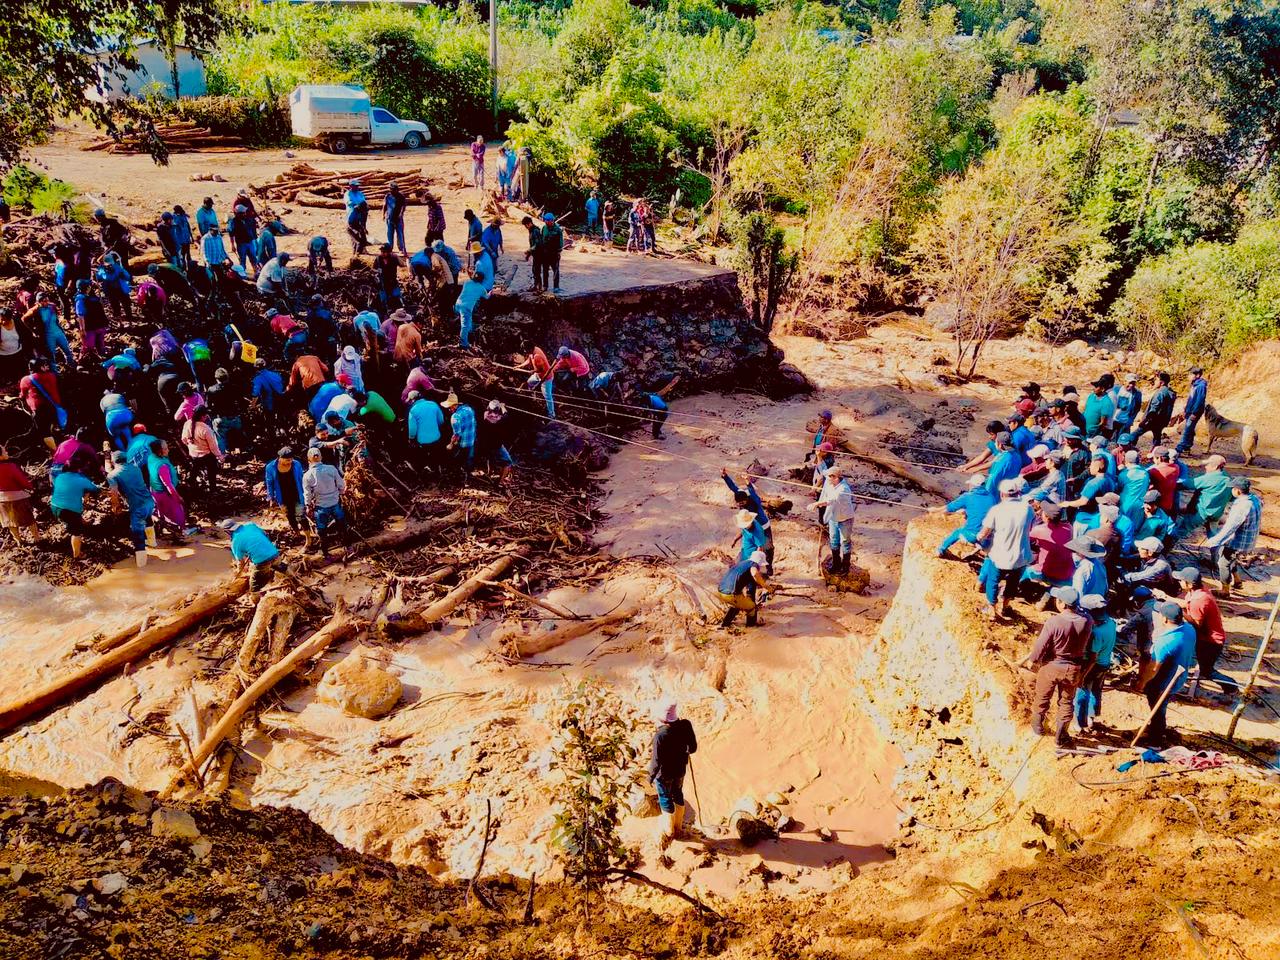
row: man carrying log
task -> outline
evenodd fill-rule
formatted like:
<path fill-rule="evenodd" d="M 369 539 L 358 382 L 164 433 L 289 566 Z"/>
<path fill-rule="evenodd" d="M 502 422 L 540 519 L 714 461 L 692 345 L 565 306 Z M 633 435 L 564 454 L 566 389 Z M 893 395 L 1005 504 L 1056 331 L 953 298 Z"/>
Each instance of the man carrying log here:
<path fill-rule="evenodd" d="M 233 569 L 242 574 L 249 573 L 249 589 L 253 592 L 260 592 L 270 583 L 274 576 L 279 550 L 262 529 L 255 523 L 242 523 L 232 519 L 225 519 L 217 525 L 229 535 Z"/>

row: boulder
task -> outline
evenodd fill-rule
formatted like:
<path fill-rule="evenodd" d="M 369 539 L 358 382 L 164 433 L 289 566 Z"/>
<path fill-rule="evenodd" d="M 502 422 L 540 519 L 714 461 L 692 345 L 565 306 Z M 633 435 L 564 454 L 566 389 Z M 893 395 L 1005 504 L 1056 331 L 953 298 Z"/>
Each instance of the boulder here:
<path fill-rule="evenodd" d="M 403 692 L 401 681 L 386 671 L 367 663 L 360 650 L 356 650 L 326 671 L 317 689 L 317 699 L 340 707 L 349 714 L 370 719 L 377 719 L 389 713 L 399 701 Z"/>
<path fill-rule="evenodd" d="M 180 810 L 165 808 L 157 808 L 151 815 L 151 832 L 153 836 L 195 841 L 202 835 L 191 814 Z"/>
<path fill-rule="evenodd" d="M 1084 359 L 1090 355 L 1090 346 L 1083 340 L 1078 339 L 1068 342 L 1063 348 L 1063 353 L 1070 357 Z"/>

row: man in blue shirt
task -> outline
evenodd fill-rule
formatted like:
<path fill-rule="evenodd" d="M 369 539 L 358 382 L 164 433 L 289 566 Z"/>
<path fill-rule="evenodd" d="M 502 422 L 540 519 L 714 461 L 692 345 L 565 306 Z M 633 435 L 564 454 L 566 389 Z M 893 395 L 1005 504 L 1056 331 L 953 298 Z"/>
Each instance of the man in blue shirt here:
<path fill-rule="evenodd" d="M 970 544 L 976 544 L 986 514 L 997 502 L 986 487 L 982 476 L 975 476 L 970 478 L 968 491 L 948 503 L 944 509 L 947 514 L 963 511 L 965 516 L 965 523 L 951 532 L 942 542 L 937 551 L 937 556 L 941 558 L 953 558 L 948 549 L 961 539 Z"/>
<path fill-rule="evenodd" d="M 462 269 L 462 265 L 457 253 L 442 240 L 438 239 L 432 243 L 431 248 L 435 253 L 440 255 L 448 264 L 453 276 L 453 280 L 456 285 Z"/>
<path fill-rule="evenodd" d="M 398 243 L 398 249 L 402 255 L 407 254 L 404 229 L 404 218 L 408 202 L 396 182 L 392 182 L 384 199 L 383 215 L 387 230 L 387 244 Z"/>
<path fill-rule="evenodd" d="M 1037 439 L 1034 433 L 1026 426 L 1022 415 L 1016 412 L 1009 415 L 1006 421 L 1009 431 L 1011 446 L 1021 457 L 1020 469 L 1029 463 L 1028 452 L 1032 446 L 1036 445 Z"/>
<path fill-rule="evenodd" d="M 748 479 L 746 491 L 740 489 L 726 469 L 722 468 L 721 477 L 733 495 L 735 502 L 739 507 L 753 512 L 757 523 L 764 536 L 764 544 L 762 548 L 767 560 L 767 571 L 771 576 L 773 563 L 774 545 L 772 522 L 752 482 Z M 746 559 L 746 553 L 741 559 Z"/>
<path fill-rule="evenodd" d="M 241 574 L 249 573 L 249 589 L 253 592 L 259 592 L 273 579 L 276 560 L 279 556 L 279 550 L 262 529 L 254 523 L 242 523 L 228 518 L 217 525 L 231 537 L 230 547 L 234 568 Z"/>
<path fill-rule="evenodd" d="M 221 225 L 221 220 L 214 207 L 213 198 L 205 197 L 201 205 L 195 212 L 198 233 L 202 237 Z"/>
<path fill-rule="evenodd" d="M 1196 428 L 1204 413 L 1207 399 L 1207 384 L 1200 366 L 1191 367 L 1190 389 L 1184 405 L 1183 413 L 1184 425 L 1181 437 L 1175 448 L 1181 454 L 1187 453 L 1193 446 Z"/>
<path fill-rule="evenodd" d="M 441 405 L 444 410 L 451 411 L 450 425 L 453 434 L 447 446 L 449 450 L 456 451 L 455 455 L 462 469 L 464 482 L 469 479 L 473 460 L 477 429 L 475 414 L 469 405 L 461 404 L 456 395 L 451 393 Z"/>
<path fill-rule="evenodd" d="M 585 233 L 587 236 L 591 236 L 595 233 L 599 221 L 600 203 L 597 191 L 593 189 L 585 203 L 585 212 L 586 216 Z"/>
<path fill-rule="evenodd" d="M 992 464 L 987 473 L 985 484 L 987 490 L 994 500 L 998 500 L 1001 482 L 1010 479 L 1019 479 L 1022 466 L 1022 455 L 1013 449 L 1010 435 L 1006 433 L 999 433 L 994 440 L 996 451 Z"/>
<path fill-rule="evenodd" d="M 740 610 L 746 614 L 746 626 L 751 627 L 759 625 L 759 606 L 767 597 L 767 593 L 761 595 L 760 591 L 767 591 L 769 586 L 764 571 L 767 561 L 762 551 L 756 551 L 748 559 L 737 562 L 728 569 L 718 586 L 718 597 L 727 607 L 720 627 L 730 627 Z"/>
<path fill-rule="evenodd" d="M 499 255 L 504 251 L 503 238 L 501 228 L 502 219 L 498 216 L 494 216 L 480 234 L 480 240 L 481 246 L 490 253 L 496 266 Z"/>
<path fill-rule="evenodd" d="M 460 322 L 459 345 L 464 349 L 470 349 L 469 337 L 473 327 L 475 306 L 483 299 L 489 297 L 490 291 L 484 282 L 484 276 L 476 270 L 462 287 L 456 300 L 455 307 Z"/>
<path fill-rule="evenodd" d="M 147 560 L 146 546 L 155 541 L 154 529 L 151 524 L 151 518 L 155 508 L 155 502 L 147 482 L 139 468 L 128 460 L 125 452 L 117 451 L 112 454 L 113 468 L 107 477 L 108 487 L 114 504 L 118 507 L 123 504 L 128 509 L 130 530 L 135 554 L 135 561 L 138 567 L 145 567 Z"/>
<path fill-rule="evenodd" d="M 1145 741 L 1153 746 L 1163 746 L 1167 736 L 1167 724 L 1166 713 L 1169 701 L 1185 685 L 1190 667 L 1196 662 L 1196 637 L 1194 628 L 1185 622 L 1182 607 L 1170 600 L 1156 605 L 1150 663 L 1156 668 L 1154 674 L 1142 689 L 1153 712 L 1145 736 Z"/>
<path fill-rule="evenodd" d="M 1142 419 L 1132 433 L 1132 441 L 1135 445 L 1145 433 L 1150 432 L 1153 437 L 1153 444 L 1158 445 L 1163 444 L 1163 432 L 1167 428 L 1172 417 L 1176 396 L 1170 388 L 1170 374 L 1160 370 L 1156 375 L 1157 388 L 1147 402 L 1147 407 Z"/>
<path fill-rule="evenodd" d="M 251 395 L 258 403 L 264 413 L 264 426 L 273 433 L 276 429 L 278 404 L 284 393 L 284 381 L 279 373 L 268 368 L 265 360 L 259 358 L 255 363 L 255 373 L 251 385 Z"/>
<path fill-rule="evenodd" d="M 425 398 L 416 390 L 408 394 L 406 401 L 409 405 L 408 414 L 408 436 L 420 454 L 419 461 L 429 465 L 430 452 L 441 442 L 444 420 L 443 410 L 435 401 Z"/>
<path fill-rule="evenodd" d="M 1085 420 L 1085 433 L 1090 438 L 1101 435 L 1110 435 L 1115 409 L 1114 404 L 1108 392 L 1110 385 L 1107 380 L 1100 378 L 1092 383 L 1092 391 L 1086 399 L 1083 412 Z"/>
<path fill-rule="evenodd" d="M 1143 395 L 1138 386 L 1138 375 L 1130 373 L 1126 376 L 1124 387 L 1119 389 L 1114 396 L 1115 411 L 1114 418 L 1116 436 L 1131 434 L 1143 401 Z"/>
<path fill-rule="evenodd" d="M 81 555 L 84 537 L 89 528 L 83 519 L 84 497 L 95 495 L 102 489 L 81 473 L 69 467 L 53 476 L 50 504 L 54 518 L 62 523 L 69 533 L 73 559 L 78 559 Z"/>

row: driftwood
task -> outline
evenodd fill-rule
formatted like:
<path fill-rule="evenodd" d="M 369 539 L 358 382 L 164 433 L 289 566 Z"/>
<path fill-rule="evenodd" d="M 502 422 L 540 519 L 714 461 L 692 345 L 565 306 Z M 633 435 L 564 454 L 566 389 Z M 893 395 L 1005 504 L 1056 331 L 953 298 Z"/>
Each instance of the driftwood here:
<path fill-rule="evenodd" d="M 266 660 L 268 664 L 277 662 L 283 655 L 293 623 L 302 610 L 296 602 L 282 592 L 274 591 L 263 595 L 259 601 L 242 643 L 234 668 L 227 673 L 225 694 L 229 699 L 238 696 L 257 674 L 256 663 L 264 641 L 270 638 Z"/>
<path fill-rule="evenodd" d="M 0 734 L 62 702 L 95 685 L 127 664 L 135 661 L 164 646 L 214 614 L 228 606 L 248 590 L 247 579 L 237 578 L 219 588 L 212 589 L 170 617 L 144 630 L 133 639 L 98 657 L 66 676 L 57 679 L 0 708 Z"/>
<path fill-rule="evenodd" d="M 67 676 L 58 679 L 0 708 L 0 735 L 24 721 L 66 701 L 78 693 L 95 685 L 126 665 L 147 655 L 174 640 L 231 604 L 248 590 L 247 579 L 236 577 L 226 583 L 208 588 L 198 598 L 170 616 L 142 630 L 131 640 L 127 640 Z M 460 509 L 415 528 L 386 532 L 369 538 L 350 549 L 343 560 L 330 563 L 319 558 L 311 558 L 291 568 L 296 572 L 301 573 L 331 567 L 338 569 L 347 560 L 366 553 L 402 549 L 416 545 L 439 531 L 465 519 L 466 510 Z M 120 630 L 112 638 L 124 637 L 128 631 Z"/>
<path fill-rule="evenodd" d="M 584 617 L 548 601 L 534 597 L 523 592 L 508 582 L 492 581 L 484 584 L 486 586 L 497 587 L 526 602 L 545 610 L 556 618 L 575 621 L 584 619 Z"/>
<path fill-rule="evenodd" d="M 629 607 L 589 620 L 572 622 L 552 630 L 541 630 L 536 623 L 531 633 L 506 638 L 514 649 L 516 655 L 522 659 L 551 650 L 579 637 L 584 636 L 604 627 L 627 620 L 634 614 L 634 608 Z"/>
<path fill-rule="evenodd" d="M 267 693 L 288 676 L 301 664 L 325 651 L 332 644 L 342 642 L 354 636 L 368 622 L 350 615 L 343 602 L 339 599 L 332 617 L 325 625 L 278 662 L 271 666 L 234 701 L 197 748 L 170 784 L 167 792 L 171 792 L 183 781 L 189 778 L 194 779 L 197 772 L 229 736 L 235 732 L 246 713 Z"/>
<path fill-rule="evenodd" d="M 875 452 L 848 438 L 844 437 L 837 442 L 837 448 L 845 450 L 859 459 L 863 459 L 898 477 L 907 481 L 919 489 L 943 498 L 948 498 L 947 491 L 938 480 L 897 460 Z"/>
<path fill-rule="evenodd" d="M 400 639 L 421 634 L 454 611 L 457 607 L 471 599 L 476 593 L 493 581 L 507 573 L 518 554 L 513 552 L 504 554 L 493 561 L 438 600 L 421 609 L 408 612 L 397 619 L 380 621 L 379 629 L 384 639 Z"/>

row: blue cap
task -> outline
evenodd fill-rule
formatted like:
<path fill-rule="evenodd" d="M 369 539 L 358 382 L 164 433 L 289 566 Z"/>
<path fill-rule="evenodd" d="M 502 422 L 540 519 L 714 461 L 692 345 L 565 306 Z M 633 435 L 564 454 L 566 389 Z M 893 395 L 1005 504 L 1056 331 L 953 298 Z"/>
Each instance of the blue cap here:
<path fill-rule="evenodd" d="M 543 215 L 543 219 L 547 222 L 554 222 L 556 218 L 552 213 L 548 212 Z"/>

